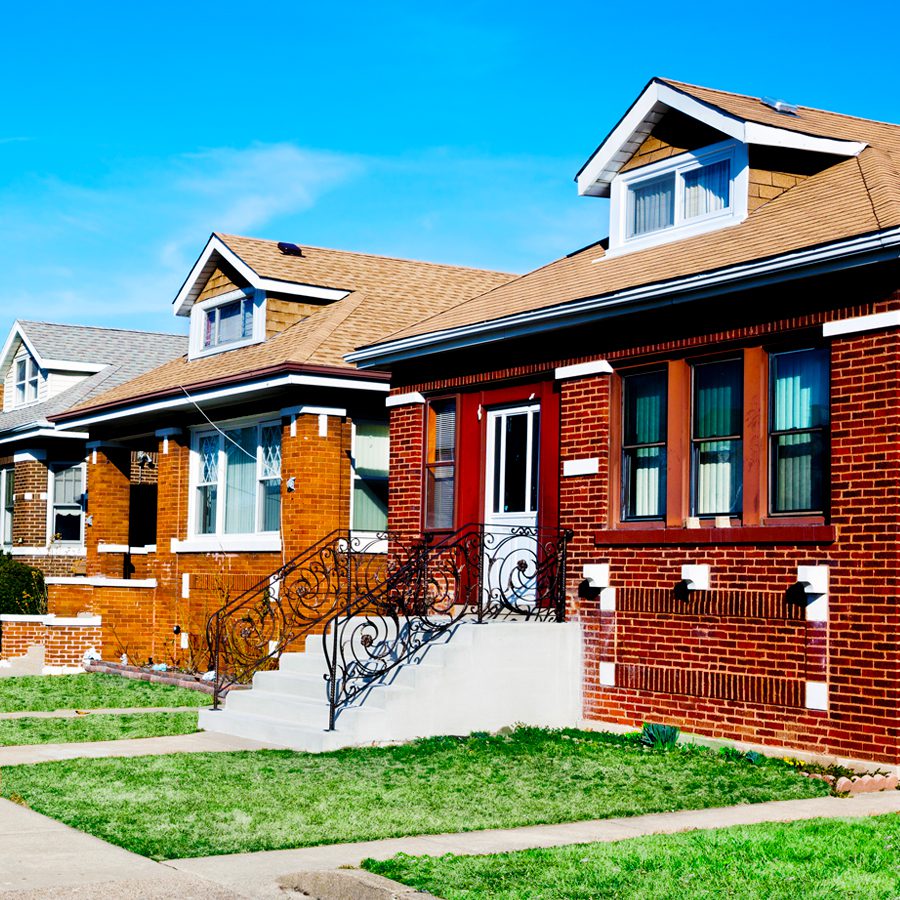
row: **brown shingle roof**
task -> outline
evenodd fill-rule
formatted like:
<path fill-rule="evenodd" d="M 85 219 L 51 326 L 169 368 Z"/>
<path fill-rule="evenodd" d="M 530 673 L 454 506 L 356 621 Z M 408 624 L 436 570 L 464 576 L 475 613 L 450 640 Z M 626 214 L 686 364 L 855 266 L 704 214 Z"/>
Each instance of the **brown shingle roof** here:
<path fill-rule="evenodd" d="M 786 128 L 792 128 L 820 136 L 859 141 L 870 144 L 859 156 L 835 163 L 754 211 L 741 224 L 622 255 L 606 256 L 604 250 L 596 245 L 554 262 L 474 298 L 470 298 L 390 336 L 392 340 L 481 323 L 509 316 L 736 265 L 900 225 L 900 127 L 802 107 L 794 117 L 777 112 L 755 98 L 672 82 L 667 84 L 738 117 Z"/>
<path fill-rule="evenodd" d="M 262 277 L 351 291 L 348 297 L 327 306 L 262 343 L 189 361 L 185 355 L 68 411 L 127 404 L 150 394 L 157 395 L 224 379 L 230 379 L 286 364 L 351 368 L 342 357 L 360 343 L 378 339 L 425 316 L 510 280 L 512 275 L 491 271 L 304 246 L 302 257 L 283 255 L 274 241 L 220 234 L 216 236 Z"/>

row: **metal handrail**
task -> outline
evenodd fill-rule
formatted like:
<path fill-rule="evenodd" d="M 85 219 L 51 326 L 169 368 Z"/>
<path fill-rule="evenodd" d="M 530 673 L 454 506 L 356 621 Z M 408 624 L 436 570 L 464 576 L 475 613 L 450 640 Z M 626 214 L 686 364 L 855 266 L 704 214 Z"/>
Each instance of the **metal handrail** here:
<path fill-rule="evenodd" d="M 565 621 L 565 578 L 570 531 L 526 526 L 490 526 L 472 523 L 433 543 L 423 543 L 384 579 L 365 594 L 345 596 L 345 607 L 328 622 L 322 636 L 327 665 L 326 690 L 329 707 L 329 730 L 334 730 L 338 712 L 397 667 L 411 661 L 433 641 L 452 632 L 465 619 L 480 623 L 501 618 Z"/>

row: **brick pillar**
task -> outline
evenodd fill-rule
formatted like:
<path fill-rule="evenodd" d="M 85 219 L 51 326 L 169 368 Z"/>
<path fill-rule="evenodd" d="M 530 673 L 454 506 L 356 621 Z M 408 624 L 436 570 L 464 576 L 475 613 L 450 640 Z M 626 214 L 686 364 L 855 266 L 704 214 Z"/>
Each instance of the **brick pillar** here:
<path fill-rule="evenodd" d="M 15 500 L 12 541 L 15 546 L 24 547 L 46 547 L 48 538 L 47 511 L 48 473 L 47 464 L 43 458 L 43 451 L 23 451 L 17 454 L 14 470 L 15 484 L 14 488 Z"/>
<path fill-rule="evenodd" d="M 417 534 L 421 528 L 423 495 L 423 461 L 425 446 L 424 404 L 418 403 L 395 407 L 390 410 L 389 527 L 391 531 L 408 534 Z"/>
<path fill-rule="evenodd" d="M 286 421 L 282 438 L 282 463 L 283 491 L 282 523 L 285 559 L 290 559 L 332 531 L 349 528 L 351 423 L 347 419 L 313 414 L 297 415 L 292 426 L 290 418 Z M 286 489 L 292 477 L 294 491 Z"/>
<path fill-rule="evenodd" d="M 92 524 L 86 528 L 87 574 L 123 578 L 123 554 L 119 552 L 113 553 L 99 553 L 98 548 L 101 543 L 127 546 L 129 537 L 130 492 L 130 471 L 131 455 L 129 450 L 121 447 L 98 446 L 89 450 L 87 470 L 89 505 L 88 511 Z"/>

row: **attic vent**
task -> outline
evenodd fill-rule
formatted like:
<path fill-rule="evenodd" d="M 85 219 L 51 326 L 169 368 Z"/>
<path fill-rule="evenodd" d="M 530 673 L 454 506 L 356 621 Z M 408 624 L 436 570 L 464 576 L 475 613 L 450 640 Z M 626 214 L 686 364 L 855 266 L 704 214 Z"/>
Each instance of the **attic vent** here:
<path fill-rule="evenodd" d="M 798 115 L 798 110 L 797 106 L 780 99 L 776 99 L 765 97 L 760 101 L 764 104 L 779 113 L 789 115 Z"/>
<path fill-rule="evenodd" d="M 296 243 L 282 242 L 278 242 L 278 248 L 284 255 L 302 257 L 303 253 L 302 249 Z"/>

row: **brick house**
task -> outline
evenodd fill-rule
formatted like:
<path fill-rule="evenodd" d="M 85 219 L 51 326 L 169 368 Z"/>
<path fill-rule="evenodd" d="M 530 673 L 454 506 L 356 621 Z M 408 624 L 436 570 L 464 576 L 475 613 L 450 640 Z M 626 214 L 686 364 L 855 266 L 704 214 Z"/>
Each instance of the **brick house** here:
<path fill-rule="evenodd" d="M 633 726 L 645 721 L 672 722 L 688 732 L 898 764 L 900 459 L 900 127 L 654 78 L 576 175 L 579 195 L 610 198 L 610 237 L 347 355 L 362 370 L 390 371 L 390 528 L 450 535 L 470 522 L 573 531 L 568 548 L 568 618 L 580 624 L 583 653 L 582 703 L 585 720 Z"/>
<path fill-rule="evenodd" d="M 410 325 L 425 315 L 509 280 L 511 275 L 226 235 L 213 234 L 173 302 L 174 314 L 191 320 L 188 351 L 180 357 L 53 417 L 59 431 L 91 433 L 86 475 L 93 521 L 86 533 L 86 575 L 51 585 L 50 610 L 67 617 L 88 611 L 103 616 L 102 656 L 112 660 L 125 652 L 136 663 L 152 658 L 182 666 L 204 665 L 207 619 L 223 602 L 270 575 L 323 535 L 339 529 L 361 535 L 378 533 L 386 526 L 388 436 L 386 407 L 387 375 L 377 371 L 359 372 L 342 358 L 353 347 Z M 148 460 L 158 486 L 150 534 L 136 540 L 151 518 L 131 492 L 137 458 Z"/>
<path fill-rule="evenodd" d="M 186 352 L 186 336 L 16 320 L 0 354 L 0 371 L 3 377 L 2 408 L 0 412 L 0 547 L 49 576 L 84 574 L 86 498 L 85 466 L 87 433 L 57 429 L 48 417 L 99 395 Z M 137 467 L 134 490 L 140 495 L 141 485 L 152 481 L 152 469 Z"/>

